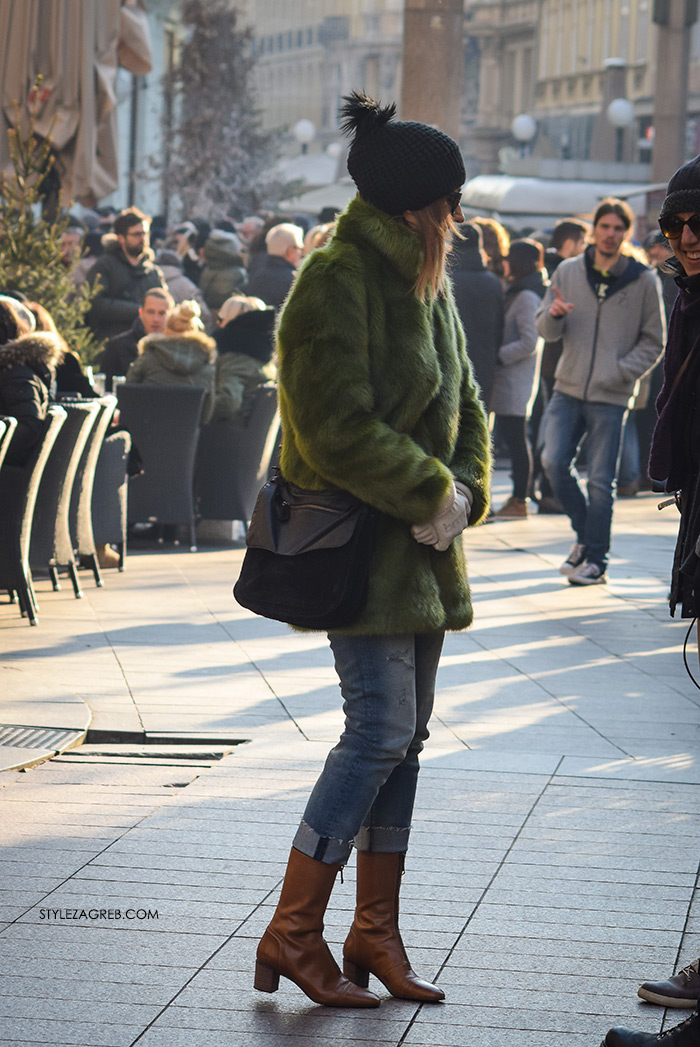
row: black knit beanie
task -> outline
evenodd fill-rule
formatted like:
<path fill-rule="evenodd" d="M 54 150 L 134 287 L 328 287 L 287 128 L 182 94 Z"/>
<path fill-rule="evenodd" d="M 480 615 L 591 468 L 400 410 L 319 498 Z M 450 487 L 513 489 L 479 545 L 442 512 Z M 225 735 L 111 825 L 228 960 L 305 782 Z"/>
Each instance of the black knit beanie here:
<path fill-rule="evenodd" d="M 459 189 L 465 180 L 465 169 L 458 145 L 451 137 L 429 125 L 411 121 L 393 121 L 397 106 L 393 103 L 384 107 L 365 94 L 354 91 L 344 98 L 345 105 L 340 110 L 342 132 L 353 138 L 347 161 L 348 170 L 362 198 L 391 215 L 399 215 L 408 210 L 418 210 Z"/>
<path fill-rule="evenodd" d="M 679 168 L 671 178 L 668 184 L 667 191 L 659 216 L 660 220 L 670 215 L 680 213 L 700 212 L 700 155 Z"/>

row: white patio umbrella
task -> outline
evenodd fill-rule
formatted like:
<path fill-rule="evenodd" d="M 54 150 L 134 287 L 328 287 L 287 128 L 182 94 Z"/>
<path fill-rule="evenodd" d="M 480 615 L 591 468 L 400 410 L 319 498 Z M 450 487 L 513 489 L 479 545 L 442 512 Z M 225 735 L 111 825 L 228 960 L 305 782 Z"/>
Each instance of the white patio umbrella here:
<path fill-rule="evenodd" d="M 45 136 L 51 128 L 57 169 L 61 182 L 61 204 L 76 201 L 89 207 L 118 187 L 116 107 L 116 77 L 118 64 L 139 76 L 151 70 L 151 46 L 144 0 L 0 0 L 0 169 L 7 170 L 10 160 L 6 130 L 15 123 L 15 102 L 19 105 L 20 119 L 26 119 L 31 105 L 36 113 L 36 131 Z M 32 89 L 38 75 L 43 78 L 38 97 Z"/>

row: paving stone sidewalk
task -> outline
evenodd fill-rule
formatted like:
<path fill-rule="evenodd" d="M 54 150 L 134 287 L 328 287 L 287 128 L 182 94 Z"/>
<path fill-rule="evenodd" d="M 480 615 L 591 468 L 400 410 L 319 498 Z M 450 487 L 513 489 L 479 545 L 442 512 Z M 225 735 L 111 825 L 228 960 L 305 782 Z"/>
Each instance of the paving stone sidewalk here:
<path fill-rule="evenodd" d="M 312 783 L 340 729 L 339 699 L 327 642 L 318 634 L 301 635 L 243 612 L 230 598 L 241 549 L 135 551 L 124 574 L 108 574 L 103 590 L 86 585 L 82 602 L 40 584 L 41 624 L 32 630 L 9 605 L 0 605 L 0 720 L 38 695 L 85 704 L 93 715 L 88 743 L 29 770 L 1 773 L 0 1045 L 64 1047 L 308 1047 L 345 1043 L 429 1047 L 595 1047 L 613 1023 L 659 1032 L 665 1013 L 636 999 L 639 981 L 662 977 L 700 954 L 700 916 L 697 887 L 700 850 L 700 693 L 685 675 L 681 653 L 686 627 L 669 619 L 665 599 L 677 520 L 675 509 L 657 513 L 654 495 L 617 502 L 609 586 L 573 588 L 556 571 L 572 540 L 564 517 L 494 522 L 468 535 L 469 557 L 477 618 L 474 629 L 447 638 L 423 766 L 402 898 L 404 938 L 415 967 L 445 987 L 446 1003 L 423 1007 L 383 996 L 380 1009 L 362 1013 L 316 1007 L 285 979 L 271 997 L 251 990 L 254 947 L 274 907 L 292 835 Z M 352 859 L 327 912 L 327 938 L 338 957 L 351 918 L 355 871 Z M 508 484 L 500 474 L 495 501 L 504 500 Z"/>

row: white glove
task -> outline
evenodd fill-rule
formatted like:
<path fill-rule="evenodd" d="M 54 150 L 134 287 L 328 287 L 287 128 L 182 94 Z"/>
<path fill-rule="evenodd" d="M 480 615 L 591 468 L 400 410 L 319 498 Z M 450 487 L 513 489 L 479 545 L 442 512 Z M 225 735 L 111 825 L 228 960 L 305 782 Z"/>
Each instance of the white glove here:
<path fill-rule="evenodd" d="M 411 529 L 412 535 L 418 543 L 432 546 L 439 551 L 445 551 L 454 539 L 467 527 L 469 515 L 473 501 L 473 495 L 469 488 L 459 482 L 453 482 L 451 489 L 434 517 L 423 525 L 414 525 Z"/>

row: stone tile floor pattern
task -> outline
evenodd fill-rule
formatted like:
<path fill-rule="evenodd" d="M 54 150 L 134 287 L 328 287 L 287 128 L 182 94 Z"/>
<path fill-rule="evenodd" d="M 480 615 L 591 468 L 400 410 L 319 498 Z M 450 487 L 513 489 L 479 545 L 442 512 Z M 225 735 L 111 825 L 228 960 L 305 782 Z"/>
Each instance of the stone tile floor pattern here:
<path fill-rule="evenodd" d="M 285 979 L 272 997 L 252 991 L 253 951 L 275 903 L 291 838 L 311 785 L 342 722 L 327 642 L 248 615 L 230 598 L 241 549 L 135 551 L 123 575 L 108 573 L 104 590 L 86 585 L 82 602 L 40 583 L 41 623 L 31 630 L 9 605 L 0 605 L 0 664 L 3 712 L 40 694 L 88 703 L 96 730 L 186 734 L 193 744 L 166 751 L 91 743 L 30 770 L 0 775 L 0 1045 L 64 1047 L 310 1047 L 365 1043 L 414 1047 L 595 1047 L 613 1023 L 655 1032 L 685 1017 L 645 1005 L 635 997 L 639 981 L 662 977 L 700 954 L 698 879 L 700 851 L 700 695 L 682 669 L 683 623 L 669 620 L 665 598 L 677 520 L 674 510 L 657 513 L 655 495 L 617 502 L 609 586 L 575 590 L 556 571 L 572 540 L 565 518 L 549 516 L 487 525 L 467 537 L 477 622 L 470 631 L 446 638 L 430 741 L 426 747 L 402 899 L 404 939 L 415 966 L 445 987 L 447 1001 L 431 1008 L 383 996 L 379 1010 L 360 1013 L 316 1007 Z M 351 917 L 355 872 L 352 860 L 327 912 L 327 938 L 338 956 Z M 194 741 L 226 738 L 231 752 L 218 761 L 191 753 Z M 68 919 L 67 911 L 98 910 L 94 919 Z M 496 505 L 507 496 L 506 477 L 498 474 Z"/>

